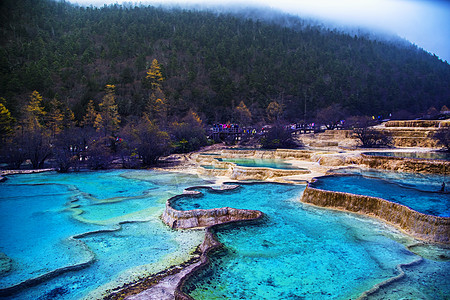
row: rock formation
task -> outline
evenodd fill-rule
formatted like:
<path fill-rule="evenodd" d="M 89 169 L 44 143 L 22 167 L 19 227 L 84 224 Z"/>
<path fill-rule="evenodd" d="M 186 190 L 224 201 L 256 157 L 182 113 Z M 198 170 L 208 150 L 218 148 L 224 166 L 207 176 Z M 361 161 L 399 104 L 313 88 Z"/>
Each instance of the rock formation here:
<path fill-rule="evenodd" d="M 305 203 L 311 204 L 322 207 L 347 211 L 366 215 L 378 218 L 404 231 L 414 237 L 425 241 L 450 244 L 450 218 L 433 216 L 417 212 L 403 205 L 379 198 L 340 192 L 328 191 L 312 188 L 308 186 L 304 192 L 301 201 Z"/>

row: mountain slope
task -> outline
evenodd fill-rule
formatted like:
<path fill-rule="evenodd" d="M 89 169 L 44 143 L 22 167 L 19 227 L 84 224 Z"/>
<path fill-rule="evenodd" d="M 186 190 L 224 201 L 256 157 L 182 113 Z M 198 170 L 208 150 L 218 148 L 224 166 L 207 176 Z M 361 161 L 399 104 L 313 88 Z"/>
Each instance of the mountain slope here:
<path fill-rule="evenodd" d="M 422 112 L 433 106 L 438 108 L 450 102 L 450 65 L 413 46 L 401 46 L 323 29 L 296 19 L 292 27 L 285 27 L 278 22 L 244 18 L 234 15 L 176 9 L 170 10 L 152 7 L 123 7 L 118 5 L 100 8 L 75 7 L 67 3 L 44 0 L 6 0 L 1 3 L 1 19 L 0 86 L 0 97 L 6 98 L 8 108 L 18 117 L 20 108 L 33 90 L 38 90 L 47 100 L 55 97 L 71 105 L 77 118 L 81 118 L 90 99 L 100 102 L 106 84 L 116 84 L 120 115 L 125 117 L 142 113 L 150 92 L 141 84 L 147 69 L 154 58 L 161 64 L 164 79 L 163 87 L 169 106 L 169 115 L 176 117 L 184 115 L 188 109 L 193 108 L 209 121 L 234 121 L 233 108 L 243 100 L 250 109 L 255 122 L 264 119 L 266 105 L 275 100 L 284 105 L 284 118 L 294 121 L 302 118 L 306 114 L 309 118 L 319 109 L 337 102 L 351 114 L 379 115 L 405 110 L 414 113 Z"/>

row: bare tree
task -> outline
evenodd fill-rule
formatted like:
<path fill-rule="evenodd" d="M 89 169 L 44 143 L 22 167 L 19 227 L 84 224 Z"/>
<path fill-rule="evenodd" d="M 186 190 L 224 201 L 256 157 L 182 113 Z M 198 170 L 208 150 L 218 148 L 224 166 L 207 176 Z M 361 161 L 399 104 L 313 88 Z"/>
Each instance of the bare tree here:
<path fill-rule="evenodd" d="M 444 127 L 440 129 L 434 134 L 433 138 L 437 140 L 439 145 L 443 146 L 445 150 L 446 151 L 450 152 L 450 127 Z"/>
<path fill-rule="evenodd" d="M 35 129 L 33 130 L 29 130 L 24 132 L 23 137 L 23 147 L 25 150 L 26 157 L 31 161 L 32 166 L 34 169 L 43 168 L 45 162 L 52 154 L 51 142 L 50 137 L 44 130 L 40 129 Z"/>

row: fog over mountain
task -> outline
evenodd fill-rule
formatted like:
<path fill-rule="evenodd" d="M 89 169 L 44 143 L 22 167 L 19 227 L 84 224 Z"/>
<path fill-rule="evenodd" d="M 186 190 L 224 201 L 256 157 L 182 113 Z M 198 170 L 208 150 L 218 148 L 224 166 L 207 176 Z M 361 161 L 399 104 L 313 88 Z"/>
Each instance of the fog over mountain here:
<path fill-rule="evenodd" d="M 403 38 L 446 61 L 450 62 L 450 5 L 450 1 L 402 0 L 280 0 L 263 0 L 244 1 L 228 1 L 210 0 L 206 1 L 198 0 L 175 0 L 141 1 L 137 2 L 110 0 L 73 0 L 69 2 L 84 5 L 102 6 L 106 4 L 123 3 L 163 5 L 174 5 L 199 9 L 230 9 L 235 10 L 238 6 L 244 9 L 257 6 L 273 8 L 285 12 L 303 17 L 320 20 L 327 26 L 334 27 L 340 30 L 351 30 L 351 33 L 355 32 L 357 27 L 373 30 L 377 33 L 384 33 L 388 35 L 396 35 Z"/>

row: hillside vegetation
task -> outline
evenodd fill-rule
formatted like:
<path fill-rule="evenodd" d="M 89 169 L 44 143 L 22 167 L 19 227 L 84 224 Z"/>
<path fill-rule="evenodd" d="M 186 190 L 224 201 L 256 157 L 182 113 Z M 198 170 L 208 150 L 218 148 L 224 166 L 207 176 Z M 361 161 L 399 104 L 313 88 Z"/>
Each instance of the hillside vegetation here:
<path fill-rule="evenodd" d="M 136 6 L 125 7 L 117 5 L 99 8 L 74 6 L 68 3 L 45 0 L 2 0 L 1 5 L 0 94 L 5 105 L 16 119 L 22 115 L 21 109 L 36 89 L 43 97 L 46 108 L 54 97 L 73 111 L 77 121 L 81 121 L 92 99 L 97 109 L 105 94 L 105 85 L 115 85 L 116 99 L 123 126 L 133 116 L 141 116 L 152 93 L 144 79 L 154 59 L 160 64 L 163 80 L 161 84 L 168 117 L 174 119 L 183 118 L 190 109 L 199 114 L 206 122 L 236 122 L 236 107 L 243 101 L 250 112 L 253 123 L 264 121 L 267 116 L 266 109 L 270 102 L 277 101 L 282 109 L 281 118 L 296 122 L 304 117 L 311 118 L 320 109 L 337 103 L 351 115 L 374 115 L 394 113 L 403 110 L 413 113 L 424 112 L 432 106 L 439 108 L 450 102 L 450 65 L 414 46 L 395 44 L 328 30 L 287 15 L 280 21 L 241 17 L 237 14 L 220 14 L 211 12 Z"/>

